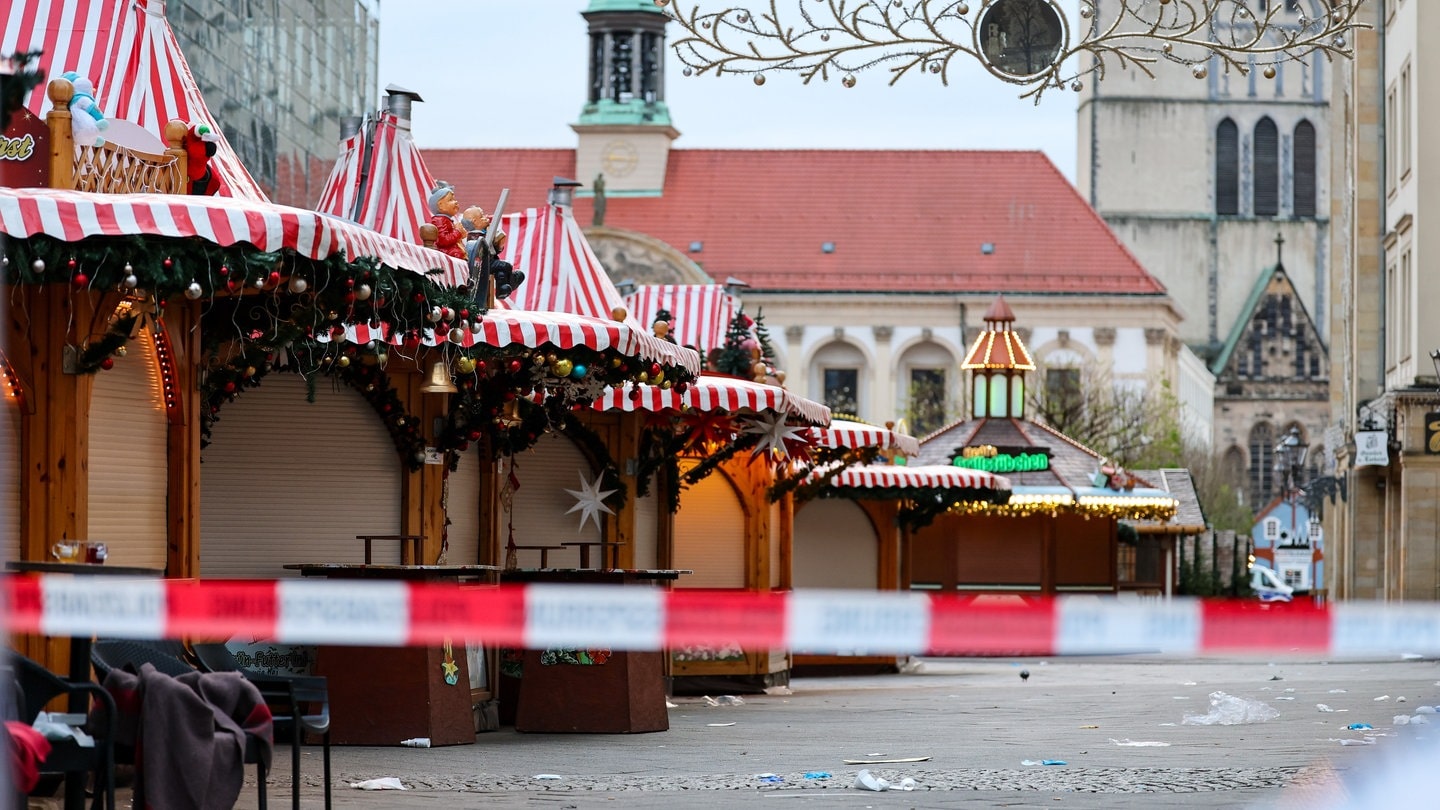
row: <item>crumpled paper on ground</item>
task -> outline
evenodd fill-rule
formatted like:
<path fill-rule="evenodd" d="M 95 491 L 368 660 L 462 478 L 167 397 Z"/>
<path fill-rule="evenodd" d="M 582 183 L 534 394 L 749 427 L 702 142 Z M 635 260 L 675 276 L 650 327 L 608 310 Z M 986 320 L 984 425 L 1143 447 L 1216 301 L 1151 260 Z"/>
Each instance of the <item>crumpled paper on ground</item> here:
<path fill-rule="evenodd" d="M 407 790 L 398 777 L 383 777 L 350 784 L 352 788 L 364 790 Z"/>
<path fill-rule="evenodd" d="M 1211 711 L 1204 715 L 1185 714 L 1182 723 L 1188 725 L 1232 725 L 1265 722 L 1279 716 L 1279 711 L 1259 701 L 1230 695 L 1220 690 L 1210 694 Z"/>
<path fill-rule="evenodd" d="M 857 789 L 880 792 L 893 790 L 906 791 L 912 791 L 917 788 L 914 779 L 907 777 L 897 784 L 892 784 L 888 781 L 873 774 L 867 769 L 863 769 L 857 773 L 853 787 Z"/>

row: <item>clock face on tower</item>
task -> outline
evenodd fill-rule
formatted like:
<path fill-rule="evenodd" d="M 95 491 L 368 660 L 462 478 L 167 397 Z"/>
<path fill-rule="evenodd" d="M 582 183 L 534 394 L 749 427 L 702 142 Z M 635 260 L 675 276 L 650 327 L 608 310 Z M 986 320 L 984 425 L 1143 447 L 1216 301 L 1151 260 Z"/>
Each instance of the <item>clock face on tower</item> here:
<path fill-rule="evenodd" d="M 624 177 L 633 172 L 638 164 L 638 152 L 632 144 L 624 140 L 615 140 L 608 143 L 602 148 L 600 156 L 602 169 L 609 177 Z"/>

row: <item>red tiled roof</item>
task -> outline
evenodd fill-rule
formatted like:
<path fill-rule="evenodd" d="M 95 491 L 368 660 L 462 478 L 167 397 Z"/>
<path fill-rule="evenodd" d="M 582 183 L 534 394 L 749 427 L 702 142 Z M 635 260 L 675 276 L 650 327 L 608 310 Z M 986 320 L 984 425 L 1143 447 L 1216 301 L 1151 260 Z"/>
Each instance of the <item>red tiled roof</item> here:
<path fill-rule="evenodd" d="M 784 290 L 1161 294 L 1165 288 L 1143 268 L 1047 158 L 1039 151 L 676 150 L 670 153 L 663 197 L 609 197 L 605 225 L 645 233 L 685 252 L 696 241 L 704 247 L 691 255 L 712 278 L 739 277 L 756 290 Z M 465 204 L 492 205 L 502 187 L 511 188 L 510 210 L 541 204 L 554 176 L 574 177 L 575 155 L 572 149 L 425 149 L 425 157 L 436 177 L 455 184 Z M 592 200 L 577 197 L 574 214 L 580 223 L 591 222 Z M 826 242 L 835 245 L 832 254 L 821 250 Z"/>

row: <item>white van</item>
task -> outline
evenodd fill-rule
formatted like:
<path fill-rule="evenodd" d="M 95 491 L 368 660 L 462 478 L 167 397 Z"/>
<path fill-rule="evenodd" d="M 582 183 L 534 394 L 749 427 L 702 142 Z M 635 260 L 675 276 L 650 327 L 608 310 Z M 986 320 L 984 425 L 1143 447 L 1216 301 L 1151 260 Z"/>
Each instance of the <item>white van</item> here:
<path fill-rule="evenodd" d="M 1282 581 L 1276 572 L 1269 568 L 1258 564 L 1252 564 L 1250 569 L 1251 573 L 1251 588 L 1262 601 L 1291 601 L 1294 592 L 1293 588 Z"/>

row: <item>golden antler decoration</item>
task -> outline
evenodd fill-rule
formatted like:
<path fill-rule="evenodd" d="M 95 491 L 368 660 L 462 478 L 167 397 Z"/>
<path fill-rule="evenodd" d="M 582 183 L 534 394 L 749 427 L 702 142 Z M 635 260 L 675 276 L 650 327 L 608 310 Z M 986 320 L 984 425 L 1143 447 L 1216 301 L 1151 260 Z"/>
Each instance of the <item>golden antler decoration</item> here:
<path fill-rule="evenodd" d="M 947 87 L 954 58 L 964 53 L 1002 80 L 1030 88 L 1020 96 L 1038 101 L 1046 89 L 1068 86 L 1079 92 L 1084 76 L 1103 78 L 1108 63 L 1154 75 L 1153 67 L 1164 60 L 1188 68 L 1196 78 L 1206 78 L 1212 65 L 1244 75 L 1258 66 L 1267 78 L 1275 77 L 1275 65 L 1320 51 L 1328 58 L 1353 56 L 1350 32 L 1370 27 L 1355 20 L 1363 0 L 1143 0 L 1079 0 L 1080 25 L 1074 27 L 1056 0 L 770 0 L 761 14 L 739 5 L 708 13 L 681 0 L 655 0 L 686 32 L 673 46 L 685 67 L 684 74 L 748 74 L 761 85 L 770 71 L 796 71 L 805 83 L 836 74 L 847 88 L 856 84 L 855 72 L 883 66 L 890 71 L 890 85 L 912 71 L 935 73 Z M 1072 43 L 1075 29 L 1086 32 Z"/>

